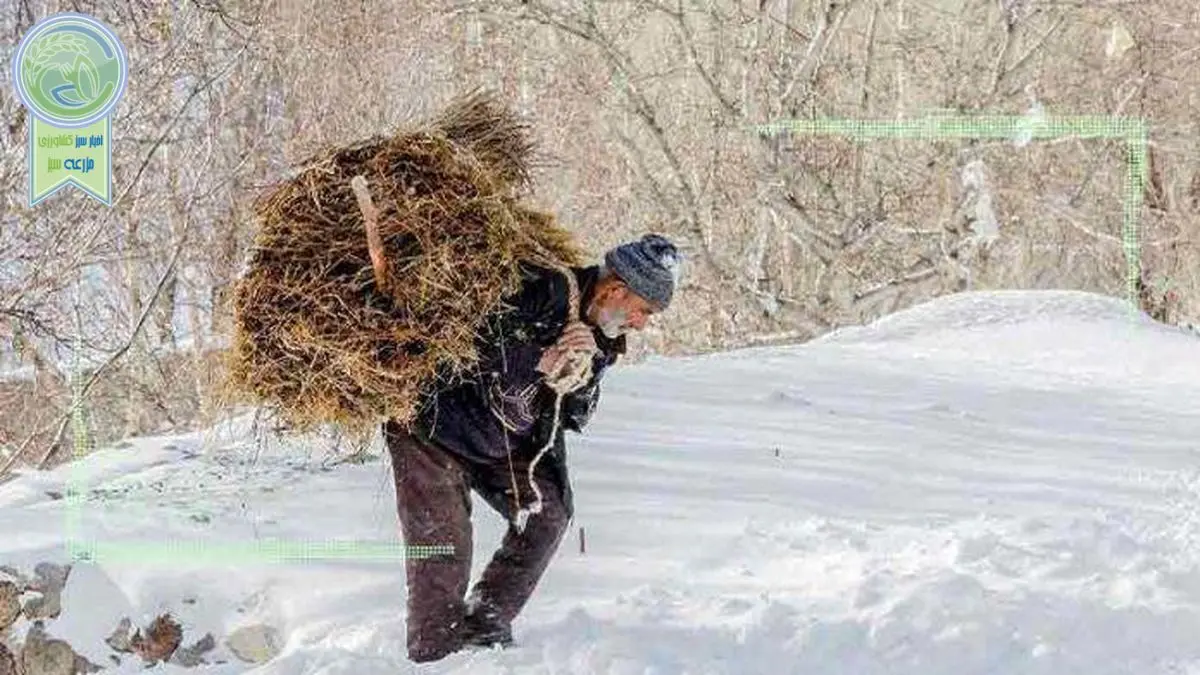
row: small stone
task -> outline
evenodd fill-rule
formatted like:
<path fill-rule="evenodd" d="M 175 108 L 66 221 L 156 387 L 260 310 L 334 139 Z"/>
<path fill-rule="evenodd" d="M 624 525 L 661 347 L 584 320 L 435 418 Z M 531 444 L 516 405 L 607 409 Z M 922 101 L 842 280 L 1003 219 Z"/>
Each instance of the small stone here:
<path fill-rule="evenodd" d="M 21 610 L 21 606 L 19 598 L 20 591 L 16 584 L 10 581 L 0 581 L 0 631 L 5 630 L 14 623 L 20 615 Z"/>
<path fill-rule="evenodd" d="M 259 664 L 271 660 L 281 652 L 283 643 L 282 636 L 275 628 L 262 624 L 255 624 L 236 629 L 226 640 L 226 644 L 233 653 L 244 662 Z"/>
<path fill-rule="evenodd" d="M 8 577 L 12 581 L 17 584 L 18 588 L 23 591 L 29 588 L 31 584 L 29 579 L 17 569 L 7 565 L 0 565 L 0 573 Z"/>
<path fill-rule="evenodd" d="M 30 589 L 39 592 L 41 596 L 27 600 L 24 606 L 24 611 L 27 618 L 34 619 L 57 618 L 61 612 L 61 596 L 71 569 L 71 565 L 58 565 L 47 561 L 37 564 L 34 570 L 35 579 L 30 583 Z"/>
<path fill-rule="evenodd" d="M 22 656 L 24 675 L 74 675 L 76 655 L 70 646 L 62 640 L 53 639 L 46 641 L 37 647 L 23 649 Z"/>
<path fill-rule="evenodd" d="M 28 599 L 25 603 L 23 611 L 28 619 L 36 619 L 57 618 L 61 612 L 61 593 L 53 593 L 41 592 L 38 596 Z"/>
<path fill-rule="evenodd" d="M 131 653 L 133 650 L 130 632 L 132 629 L 132 621 L 127 617 L 121 619 L 117 627 L 104 641 L 115 651 L 123 653 Z"/>
<path fill-rule="evenodd" d="M 214 637 L 211 633 L 206 633 L 205 636 L 192 645 L 179 650 L 174 655 L 169 662 L 186 667 L 195 667 L 205 664 L 204 654 L 212 650 L 216 647 L 216 641 Z"/>
<path fill-rule="evenodd" d="M 55 591 L 60 592 L 64 588 L 71 569 L 71 565 L 59 565 L 49 562 L 42 562 L 35 566 L 34 573 L 39 583 L 40 590 L 47 591 Z"/>
<path fill-rule="evenodd" d="M 18 675 L 16 660 L 11 651 L 4 645 L 0 643 L 0 675 Z"/>
<path fill-rule="evenodd" d="M 144 637 L 139 630 L 131 640 L 131 646 L 142 658 L 149 665 L 169 659 L 182 642 L 182 627 L 167 613 L 156 618 L 148 628 Z"/>
<path fill-rule="evenodd" d="M 70 645 L 61 640 L 47 638 L 42 621 L 36 621 L 27 634 L 25 644 L 21 651 L 22 670 L 24 675 L 75 675 L 76 655 Z"/>

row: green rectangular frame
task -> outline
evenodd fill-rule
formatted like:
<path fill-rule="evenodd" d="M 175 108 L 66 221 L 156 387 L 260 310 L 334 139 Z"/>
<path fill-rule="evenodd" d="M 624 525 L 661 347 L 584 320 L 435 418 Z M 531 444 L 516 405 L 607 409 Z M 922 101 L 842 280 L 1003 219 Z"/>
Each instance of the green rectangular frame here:
<path fill-rule="evenodd" d="M 401 561 L 407 559 L 454 555 L 454 546 L 448 545 L 408 546 L 399 543 L 349 540 L 306 540 L 260 539 L 240 541 L 178 540 L 130 540 L 115 542 L 101 542 L 81 537 L 83 496 L 87 489 L 79 461 L 71 464 L 66 496 L 66 544 L 69 557 L 75 561 L 156 564 L 252 564 L 331 560 L 366 562 Z M 88 449 L 86 443 L 76 446 L 76 458 L 87 455 Z"/>
<path fill-rule="evenodd" d="M 1091 116 L 1053 117 L 931 115 L 907 120 L 814 119 L 781 121 L 754 127 L 759 136 L 773 136 L 785 133 L 845 138 L 858 142 L 882 139 L 944 140 L 949 139 L 1017 139 L 1039 140 L 1068 138 L 1117 139 L 1126 142 L 1127 167 L 1125 183 L 1123 237 L 1127 268 L 1127 297 L 1137 309 L 1136 283 L 1140 274 L 1138 226 L 1146 171 L 1147 127 L 1142 119 Z M 400 544 L 344 540 L 302 541 L 271 539 L 239 542 L 177 541 L 98 542 L 79 538 L 82 516 L 82 497 L 86 489 L 78 462 L 72 464 L 67 492 L 66 527 L 68 553 L 74 560 L 179 564 L 252 564 L 328 560 L 372 562 L 454 554 L 451 546 L 408 547 Z M 76 457 L 86 454 L 86 432 L 82 428 L 76 435 Z M 75 405 L 75 419 L 81 426 L 81 405 Z"/>

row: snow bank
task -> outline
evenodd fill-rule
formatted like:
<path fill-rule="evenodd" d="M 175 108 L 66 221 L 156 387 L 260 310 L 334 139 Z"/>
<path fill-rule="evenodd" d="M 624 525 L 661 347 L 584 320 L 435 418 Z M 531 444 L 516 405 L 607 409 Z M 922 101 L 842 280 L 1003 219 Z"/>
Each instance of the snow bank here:
<path fill-rule="evenodd" d="M 72 614 L 46 627 L 99 659 L 102 628 L 127 611 L 138 625 L 167 610 L 182 621 L 186 645 L 208 631 L 222 639 L 247 624 L 270 626 L 283 638 L 279 656 L 260 666 L 241 663 L 223 643 L 199 672 L 269 675 L 398 673 L 919 674 L 1200 673 L 1200 471 L 1195 466 L 1200 340 L 1132 315 L 1116 300 L 1075 293 L 975 293 L 949 297 L 809 344 L 678 359 L 656 359 L 612 372 L 592 427 L 569 442 L 577 520 L 516 628 L 516 649 L 461 654 L 418 668 L 405 660 L 404 575 L 400 561 L 315 559 L 300 563 L 190 560 L 178 557 L 79 563 L 64 600 Z M 381 446 L 366 464 L 332 464 L 328 437 L 257 440 L 244 420 L 202 434 L 132 441 L 53 472 L 28 474 L 0 487 L 0 561 L 19 566 L 63 558 L 64 490 L 73 479 L 84 483 L 81 532 L 99 541 L 187 541 L 209 546 L 295 539 L 399 543 L 389 469 Z M 503 534 L 503 523 L 476 498 L 477 527 L 473 568 L 477 575 Z M 109 672 L 142 672 L 132 660 Z M 578 550 L 579 528 L 586 529 L 587 553 Z M 173 664 L 156 672 L 186 672 Z"/>

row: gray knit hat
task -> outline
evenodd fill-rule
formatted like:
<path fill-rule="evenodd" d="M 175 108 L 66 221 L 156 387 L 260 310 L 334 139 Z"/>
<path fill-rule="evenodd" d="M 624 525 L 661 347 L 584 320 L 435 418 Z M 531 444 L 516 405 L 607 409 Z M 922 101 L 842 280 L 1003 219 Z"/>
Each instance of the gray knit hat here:
<path fill-rule="evenodd" d="M 647 234 L 637 241 L 625 243 L 612 249 L 606 253 L 604 260 L 606 267 L 620 277 L 631 290 L 656 306 L 659 311 L 668 307 L 679 278 L 679 267 L 681 257 L 675 246 L 666 238 L 656 234 Z"/>

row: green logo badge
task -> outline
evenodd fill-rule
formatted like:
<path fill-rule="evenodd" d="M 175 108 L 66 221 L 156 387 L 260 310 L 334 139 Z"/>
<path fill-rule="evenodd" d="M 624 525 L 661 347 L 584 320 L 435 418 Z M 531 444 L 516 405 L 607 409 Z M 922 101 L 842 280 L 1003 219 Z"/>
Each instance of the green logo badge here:
<path fill-rule="evenodd" d="M 111 158 L 111 113 L 124 92 L 128 73 L 126 52 L 115 34 L 105 25 L 85 14 L 62 13 L 47 18 L 33 26 L 20 42 L 13 63 L 13 79 L 18 96 L 33 118 L 29 128 L 30 206 L 35 205 L 62 187 L 73 184 L 108 206 L 112 203 Z"/>

